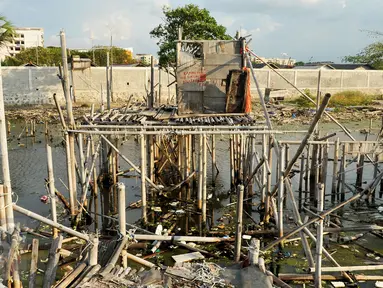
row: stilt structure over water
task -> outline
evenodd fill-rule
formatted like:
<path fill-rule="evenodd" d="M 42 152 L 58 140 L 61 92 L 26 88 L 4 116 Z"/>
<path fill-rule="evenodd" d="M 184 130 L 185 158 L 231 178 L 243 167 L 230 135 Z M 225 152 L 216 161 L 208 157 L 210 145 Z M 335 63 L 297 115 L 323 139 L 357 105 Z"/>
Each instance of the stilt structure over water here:
<path fill-rule="evenodd" d="M 48 287 L 53 284 L 60 257 L 69 252 L 62 248 L 64 233 L 83 240 L 87 244 L 72 272 L 57 283 L 55 287 L 89 287 L 93 285 L 122 285 L 134 287 L 133 268 L 128 266 L 128 259 L 154 271 L 158 265 L 128 252 L 133 247 L 144 241 L 156 241 L 151 250 L 153 254 L 165 242 L 170 242 L 192 251 L 191 259 L 217 256 L 212 253 L 183 242 L 224 244 L 225 248 L 234 251 L 233 261 L 248 262 L 273 278 L 274 284 L 281 287 L 290 287 L 281 280 L 300 280 L 301 275 L 279 277 L 266 269 L 263 252 L 282 246 L 298 234 L 311 275 L 304 274 L 305 279 L 314 280 L 316 287 L 321 287 L 321 281 L 329 278 L 321 272 L 336 271 L 340 273 L 333 278 L 351 282 L 359 280 L 349 273 L 353 267 L 342 267 L 323 244 L 325 233 L 335 234 L 348 229 L 368 231 L 383 230 L 381 226 L 343 227 L 332 225 L 333 217 L 340 217 L 336 212 L 347 204 L 369 205 L 374 203 L 383 174 L 380 165 L 382 146 L 381 141 L 356 141 L 349 131 L 325 110 L 331 97 L 328 93 L 321 99 L 307 131 L 285 131 L 274 129 L 249 56 L 258 57 L 247 47 L 245 39 L 226 41 L 177 41 L 177 106 L 165 106 L 155 102 L 153 90 L 148 95 L 148 103 L 140 105 L 130 104 L 120 108 L 96 109 L 92 106 L 90 112 L 76 121 L 73 117 L 64 35 L 62 31 L 63 84 L 67 105 L 67 119 L 56 102 L 65 137 L 69 198 L 67 206 L 71 217 L 71 228 L 60 224 L 52 205 L 52 220 L 22 208 L 0 193 L 0 217 L 2 229 L 14 234 L 13 221 L 5 218 L 5 209 L 13 206 L 13 211 L 21 213 L 53 227 L 52 240 L 46 277 Z M 216 231 L 214 210 L 211 199 L 216 196 L 213 187 L 217 182 L 218 172 L 222 177 L 219 160 L 230 164 L 225 176 L 231 180 L 227 194 L 235 210 L 233 222 L 236 231 Z M 133 177 L 132 172 L 140 177 L 141 200 L 139 206 L 141 210 L 141 221 L 133 226 L 126 217 L 126 194 L 131 193 L 120 180 L 124 177 Z M 335 134 L 322 136 L 317 128 L 321 118 L 327 116 L 337 124 L 351 140 L 340 141 Z M 251 116 L 252 95 L 250 89 L 251 78 L 256 83 L 260 106 L 264 113 L 264 119 L 257 121 Z M 128 137 L 139 142 L 139 161 L 133 161 L 119 149 Z M 51 148 L 47 145 L 48 155 L 50 197 L 55 200 L 54 174 L 52 168 Z M 8 283 L 13 279 L 15 288 L 18 282 L 17 265 L 7 276 Z M 0 102 L 1 138 L 6 137 L 4 113 Z M 221 147 L 226 147 L 226 159 L 217 159 L 217 141 Z M 247 257 L 241 241 L 253 237 Z M 354 268 L 361 270 L 382 269 L 381 264 Z M 5 160 L 6 142 L 2 141 L 3 170 L 7 167 Z M 345 173 L 357 174 L 355 185 L 350 183 Z M 366 165 L 372 165 L 373 177 L 366 178 Z M 322 267 L 323 254 L 334 267 Z M 0 192 L 11 193 L 5 180 Z M 253 206 L 258 206 L 258 217 L 254 220 Z M 168 267 L 165 274 L 171 277 L 175 272 Z M 254 223 L 252 231 L 246 224 L 249 220 Z M 14 252 L 8 260 L 17 263 Z M 356 170 L 347 169 L 356 161 Z M 302 96 L 311 100 L 305 93 L 297 89 Z M 12 242 L 19 241 L 17 231 Z M 316 244 L 316 248 L 310 247 L 308 240 Z M 35 240 L 33 252 L 35 256 L 37 244 Z M 292 134 L 296 140 L 285 139 Z M 129 168 L 121 169 L 123 161 Z M 324 201 L 331 199 L 331 205 Z"/>

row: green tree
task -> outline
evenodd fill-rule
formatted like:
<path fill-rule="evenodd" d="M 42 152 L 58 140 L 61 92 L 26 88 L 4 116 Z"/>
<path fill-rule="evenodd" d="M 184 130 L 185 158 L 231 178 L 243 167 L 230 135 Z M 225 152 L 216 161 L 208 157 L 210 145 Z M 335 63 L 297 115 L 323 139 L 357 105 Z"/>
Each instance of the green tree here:
<path fill-rule="evenodd" d="M 21 51 L 13 57 L 7 56 L 3 64 L 6 66 L 17 66 L 29 63 L 32 63 L 41 66 L 45 65 L 48 66 L 56 66 L 61 64 L 61 47 L 30 47 L 32 48 L 27 48 Z"/>
<path fill-rule="evenodd" d="M 295 66 L 303 66 L 306 64 L 302 61 L 297 61 L 295 64 Z"/>
<path fill-rule="evenodd" d="M 356 55 L 352 56 L 347 56 L 343 58 L 343 62 L 354 63 L 365 63 L 369 64 L 376 69 L 383 70 L 383 42 L 376 42 L 372 44 L 371 44 L 364 48 L 361 52 Z"/>
<path fill-rule="evenodd" d="M 14 29 L 13 24 L 5 17 L 1 15 L 0 16 L 0 47 L 2 47 L 13 40 L 15 32 Z"/>
<path fill-rule="evenodd" d="M 18 66 L 29 63 L 37 64 L 40 66 L 57 66 L 62 63 L 61 48 L 59 47 L 34 47 L 25 49 L 20 52 L 13 57 L 7 56 L 5 60 L 1 63 L 5 66 Z M 129 64 L 134 63 L 135 60 L 122 48 L 114 47 L 110 50 L 109 47 L 96 47 L 94 52 L 95 58 L 95 64 L 98 66 L 106 66 L 106 54 L 108 51 L 113 53 L 113 64 Z M 70 50 L 67 55 L 78 55 L 82 58 L 86 58 L 93 59 L 93 55 L 92 51 L 82 52 L 74 50 Z"/>
<path fill-rule="evenodd" d="M 113 46 L 114 47 L 96 46 L 94 50 L 90 50 L 86 52 L 81 52 L 73 50 L 71 53 L 73 55 L 78 55 L 82 58 L 90 58 L 93 62 L 93 53 L 94 55 L 94 61 L 96 66 L 106 66 L 107 62 L 107 51 L 113 58 L 113 64 L 121 65 L 126 64 L 133 64 L 137 61 L 133 59 L 132 55 L 125 50 L 125 49 Z"/>
<path fill-rule="evenodd" d="M 219 39 L 226 40 L 233 39 L 226 32 L 226 28 L 223 26 L 218 24 L 214 17 L 212 17 L 207 9 L 202 9 L 193 4 L 189 4 L 182 7 L 178 7 L 174 9 L 166 6 L 163 7 L 164 19 L 164 23 L 160 24 L 150 32 L 151 37 L 158 39 L 157 45 L 159 46 L 159 66 L 167 69 L 168 65 L 174 69 L 175 69 L 176 59 L 176 42 L 178 39 L 178 28 L 182 27 L 182 33 L 183 39 L 194 40 L 208 40 Z"/>

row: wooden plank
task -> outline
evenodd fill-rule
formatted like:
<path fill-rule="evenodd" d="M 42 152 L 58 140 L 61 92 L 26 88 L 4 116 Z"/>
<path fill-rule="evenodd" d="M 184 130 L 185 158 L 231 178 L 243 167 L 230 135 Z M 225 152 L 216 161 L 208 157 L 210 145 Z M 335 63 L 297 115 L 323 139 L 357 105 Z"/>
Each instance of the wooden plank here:
<path fill-rule="evenodd" d="M 190 253 L 178 255 L 172 256 L 173 260 L 177 263 L 191 262 L 189 261 L 204 259 L 205 257 L 199 252 L 192 252 L 194 253 Z"/>

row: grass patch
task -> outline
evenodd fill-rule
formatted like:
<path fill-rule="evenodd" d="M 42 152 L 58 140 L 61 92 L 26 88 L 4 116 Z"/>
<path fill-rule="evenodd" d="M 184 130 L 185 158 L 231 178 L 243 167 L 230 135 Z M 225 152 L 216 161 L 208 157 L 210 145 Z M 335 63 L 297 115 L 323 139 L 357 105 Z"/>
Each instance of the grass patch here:
<path fill-rule="evenodd" d="M 349 106 L 362 106 L 371 105 L 374 100 L 381 99 L 381 96 L 372 96 L 359 91 L 344 91 L 333 94 L 329 102 L 328 107 L 333 107 L 337 108 Z M 295 105 L 299 107 L 306 108 L 315 107 L 316 105 L 307 99 L 300 95 L 298 98 L 288 101 L 287 102 Z M 309 90 L 304 90 L 305 94 L 310 97 L 314 101 L 316 101 L 316 96 L 312 95 Z"/>

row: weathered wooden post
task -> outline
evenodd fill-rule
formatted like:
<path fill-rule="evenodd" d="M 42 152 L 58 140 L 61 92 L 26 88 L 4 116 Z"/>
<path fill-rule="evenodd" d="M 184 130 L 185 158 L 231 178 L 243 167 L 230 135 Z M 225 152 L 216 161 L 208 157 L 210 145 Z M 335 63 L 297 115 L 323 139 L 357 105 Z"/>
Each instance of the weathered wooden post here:
<path fill-rule="evenodd" d="M 258 265 L 259 261 L 260 242 L 260 241 L 261 240 L 253 238 L 250 243 L 249 250 L 248 254 L 249 256 L 250 265 Z"/>
<path fill-rule="evenodd" d="M 142 210 L 142 220 L 145 225 L 147 222 L 147 210 L 146 212 L 147 207 L 147 203 L 146 198 L 147 200 L 146 189 L 146 167 L 147 163 L 146 158 L 146 140 L 144 134 L 140 135 L 141 155 L 141 190 Z"/>
<path fill-rule="evenodd" d="M 243 210 L 244 190 L 244 186 L 240 184 L 237 188 L 237 224 L 236 228 L 235 245 L 235 262 L 239 262 L 240 260 L 241 252 L 242 232 L 242 228 Z"/>
<path fill-rule="evenodd" d="M 285 150 L 286 148 L 284 144 L 280 147 L 279 168 L 279 178 L 278 199 L 278 222 L 279 226 L 278 227 L 278 231 L 279 237 L 283 237 L 283 219 L 284 189 L 284 184 L 285 154 Z"/>
<path fill-rule="evenodd" d="M 47 162 L 48 172 L 49 190 L 50 196 L 49 194 L 51 204 L 52 220 L 57 223 L 56 201 L 54 174 L 53 169 L 52 150 L 51 146 L 47 144 L 46 146 L 47 152 Z M 53 236 L 54 240 L 58 235 L 58 233 L 57 229 L 52 227 Z"/>
<path fill-rule="evenodd" d="M 203 164 L 202 168 L 203 178 L 202 200 L 202 217 L 203 227 L 205 230 L 206 226 L 206 222 L 207 216 L 206 217 L 207 211 L 207 139 L 206 134 L 203 134 Z"/>
<path fill-rule="evenodd" d="M 35 280 L 37 275 L 38 263 L 38 258 L 39 240 L 37 239 L 33 239 L 32 244 L 32 249 L 31 262 L 29 278 L 29 288 L 35 288 Z"/>
<path fill-rule="evenodd" d="M 123 183 L 119 182 L 118 184 L 117 182 L 118 198 L 118 206 L 119 220 L 119 224 L 120 234 L 123 236 L 127 235 L 126 234 L 126 206 L 125 201 L 126 203 L 125 196 L 125 186 Z"/>
<path fill-rule="evenodd" d="M 14 219 L 12 206 L 12 194 L 8 155 L 7 134 L 5 116 L 4 99 L 3 92 L 1 68 L 0 66 L 0 147 L 2 166 L 4 190 L 4 194 L 6 195 L 5 200 L 6 213 L 7 221 L 7 228 L 9 233 L 12 233 L 14 229 Z"/>
<path fill-rule="evenodd" d="M 315 279 L 315 286 L 316 288 L 320 288 L 322 287 L 321 282 L 321 268 L 322 260 L 323 238 L 323 218 L 322 218 L 318 221 L 317 230 L 316 256 Z M 324 186 L 321 182 L 318 185 L 317 213 L 320 214 L 323 212 L 324 204 Z"/>
<path fill-rule="evenodd" d="M 211 150 L 212 162 L 212 186 L 215 187 L 216 177 L 216 139 L 214 134 L 212 135 L 211 136 L 212 146 Z"/>
<path fill-rule="evenodd" d="M 335 203 L 337 192 L 337 187 L 338 173 L 339 151 L 340 143 L 339 138 L 337 138 L 334 145 L 334 152 L 333 171 L 332 182 L 331 201 L 333 203 Z"/>
<path fill-rule="evenodd" d="M 76 213 L 77 202 L 76 176 L 75 161 L 74 133 L 66 133 L 66 145 L 67 165 L 69 193 L 71 206 L 71 213 L 72 219 L 73 221 Z M 66 40 L 64 31 L 60 31 L 60 36 L 61 48 L 63 67 L 63 76 L 62 83 L 63 81 L 64 95 L 66 100 L 68 124 L 68 128 L 74 128 L 75 125 L 72 108 L 72 102 L 70 90 L 69 75 L 67 55 Z"/>
<path fill-rule="evenodd" d="M 89 266 L 94 266 L 98 264 L 98 251 L 99 239 L 97 234 L 91 234 L 90 236 L 90 240 L 92 244 L 89 255 Z"/>

